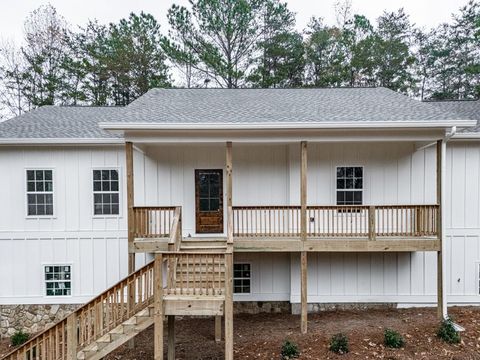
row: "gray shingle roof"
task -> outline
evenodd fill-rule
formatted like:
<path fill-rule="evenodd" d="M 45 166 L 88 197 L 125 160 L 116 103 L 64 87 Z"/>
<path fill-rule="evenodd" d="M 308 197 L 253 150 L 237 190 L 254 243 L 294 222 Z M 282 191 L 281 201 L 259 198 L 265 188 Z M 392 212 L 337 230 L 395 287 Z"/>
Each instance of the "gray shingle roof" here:
<path fill-rule="evenodd" d="M 306 89 L 153 89 L 126 107 L 119 121 L 133 123 L 178 123 L 187 124 L 204 123 L 208 124 L 225 123 L 253 123 L 288 122 L 292 123 L 307 122 L 382 121 L 422 121 L 459 120 L 456 114 L 446 113 L 413 99 L 385 88 L 308 88 Z"/>
<path fill-rule="evenodd" d="M 480 132 L 480 100 L 462 100 L 458 101 L 428 101 L 424 103 L 442 111 L 454 113 L 460 117 L 464 119 L 477 120 L 477 125 L 474 127 L 465 129 L 461 132 L 469 133 L 474 132 Z"/>
<path fill-rule="evenodd" d="M 252 125 L 258 123 L 279 124 L 283 123 L 360 122 L 364 121 L 399 122 L 417 121 L 426 122 L 465 120 L 464 114 L 417 101 L 385 88 L 333 88 L 315 89 L 153 89 L 126 107 L 67 107 L 45 106 L 4 122 L 0 124 L 0 140 L 17 139 L 105 139 L 118 140 L 122 137 L 99 128 L 99 123 L 118 123 L 199 124 L 243 124 Z"/>
<path fill-rule="evenodd" d="M 31 139 L 37 138 L 44 139 L 48 138 L 53 139 L 113 139 L 121 137 L 101 129 L 98 125 L 99 122 L 108 121 L 116 121 L 122 109 L 121 107 L 71 107 L 43 106 L 14 118 L 0 123 L 0 138 Z"/>

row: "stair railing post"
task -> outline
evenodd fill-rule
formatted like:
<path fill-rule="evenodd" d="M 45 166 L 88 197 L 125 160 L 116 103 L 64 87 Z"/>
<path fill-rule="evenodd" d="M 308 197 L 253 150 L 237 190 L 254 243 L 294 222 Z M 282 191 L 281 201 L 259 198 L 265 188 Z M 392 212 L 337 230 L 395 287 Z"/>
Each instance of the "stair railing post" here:
<path fill-rule="evenodd" d="M 154 360 L 163 360 L 163 256 L 161 253 L 155 255 L 154 270 Z"/>
<path fill-rule="evenodd" d="M 67 360 L 76 360 L 77 358 L 78 337 L 77 328 L 77 317 L 75 311 L 67 317 Z"/>

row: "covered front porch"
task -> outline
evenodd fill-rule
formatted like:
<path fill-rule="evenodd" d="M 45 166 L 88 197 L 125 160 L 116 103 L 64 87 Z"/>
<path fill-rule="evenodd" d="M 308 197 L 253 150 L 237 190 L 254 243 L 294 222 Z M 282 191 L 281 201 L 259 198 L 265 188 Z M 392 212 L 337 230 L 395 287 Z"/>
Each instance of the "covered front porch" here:
<path fill-rule="evenodd" d="M 139 143 L 132 156 L 135 182 L 135 204 L 133 211 L 131 252 L 142 252 L 166 249 L 171 227 L 176 213 L 181 215 L 182 237 L 205 238 L 227 238 L 230 230 L 235 252 L 299 252 L 303 251 L 358 252 L 440 251 L 440 208 L 437 196 L 439 182 L 437 178 L 440 146 L 421 147 L 426 140 L 406 140 L 393 142 L 377 141 L 295 142 L 263 143 L 259 142 L 197 143 L 180 144 Z"/>

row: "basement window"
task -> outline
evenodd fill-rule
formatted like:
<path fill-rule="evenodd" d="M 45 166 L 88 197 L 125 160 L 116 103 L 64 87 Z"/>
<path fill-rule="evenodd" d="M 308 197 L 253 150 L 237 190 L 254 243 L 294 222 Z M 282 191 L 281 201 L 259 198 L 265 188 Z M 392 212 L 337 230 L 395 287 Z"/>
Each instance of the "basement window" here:
<path fill-rule="evenodd" d="M 45 275 L 45 284 L 46 296 L 71 296 L 71 265 L 48 265 L 44 267 Z"/>
<path fill-rule="evenodd" d="M 119 177 L 118 170 L 106 169 L 100 170 L 93 170 L 94 215 L 119 215 Z"/>
<path fill-rule="evenodd" d="M 336 167 L 336 205 L 363 205 L 363 167 L 358 166 L 354 167 L 342 166 Z"/>
<path fill-rule="evenodd" d="M 251 294 L 251 264 L 247 263 L 234 263 L 234 275 L 233 279 L 234 285 L 234 294 Z"/>
<path fill-rule="evenodd" d="M 26 170 L 27 184 L 27 216 L 53 216 L 53 170 Z"/>

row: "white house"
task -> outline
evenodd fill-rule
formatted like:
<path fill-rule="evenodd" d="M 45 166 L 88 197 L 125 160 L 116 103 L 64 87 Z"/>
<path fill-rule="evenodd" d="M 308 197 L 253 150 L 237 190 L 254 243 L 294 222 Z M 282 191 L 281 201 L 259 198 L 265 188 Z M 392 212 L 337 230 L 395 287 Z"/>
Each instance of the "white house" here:
<path fill-rule="evenodd" d="M 446 316 L 446 304 L 480 304 L 480 134 L 475 126 L 480 118 L 480 101 L 422 103 L 384 88 L 341 88 L 331 89 L 154 89 L 124 108 L 45 106 L 0 124 L 0 184 L 2 205 L 0 212 L 0 314 L 11 321 L 0 323 L 2 334 L 11 333 L 16 326 L 33 326 L 19 315 L 33 311 L 55 318 L 52 311 L 69 310 L 67 305 L 84 304 L 161 253 L 169 260 L 172 253 L 205 253 L 205 267 L 216 262 L 207 252 L 234 253 L 232 270 L 226 255 L 219 288 L 212 285 L 212 295 L 225 294 L 221 308 L 207 314 L 229 316 L 228 273 L 233 274 L 233 302 L 269 302 L 286 305 L 302 315 L 302 330 L 306 331 L 307 313 L 328 304 L 393 304 L 401 307 L 439 305 L 440 315 Z M 186 284 L 178 267 L 174 272 L 177 290 Z M 173 315 L 165 297 L 166 315 Z M 168 285 L 164 285 L 164 294 L 170 294 Z M 178 255 L 179 265 L 186 255 Z"/>

